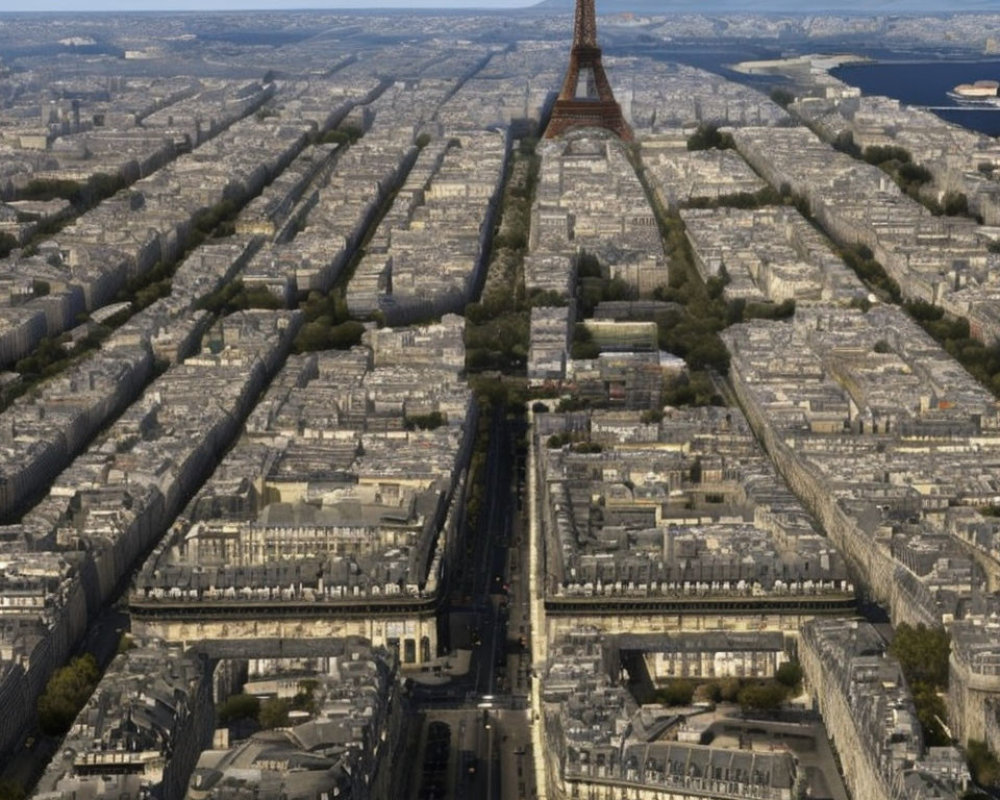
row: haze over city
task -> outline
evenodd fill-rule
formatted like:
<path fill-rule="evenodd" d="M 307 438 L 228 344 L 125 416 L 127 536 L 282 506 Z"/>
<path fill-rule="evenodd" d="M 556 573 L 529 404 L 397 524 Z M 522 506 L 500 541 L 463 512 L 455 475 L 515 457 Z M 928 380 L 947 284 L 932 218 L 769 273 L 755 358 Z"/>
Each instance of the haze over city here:
<path fill-rule="evenodd" d="M 65 13 L 84 12 L 224 11 L 255 10 L 293 11 L 299 9 L 338 9 L 371 11 L 386 10 L 412 10 L 461 9 L 495 11 L 528 7 L 572 10 L 572 0 L 382 0 L 374 3 L 364 3 L 359 0 L 295 0 L 291 3 L 272 0 L 211 0 L 207 2 L 192 0 L 45 0 L 33 3 L 25 0 L 8 0 L 1 12 Z M 636 12 L 650 14 L 694 13 L 765 14 L 783 13 L 800 14 L 820 13 L 873 15 L 892 14 L 939 14 L 980 11 L 987 12 L 995 9 L 995 0 L 845 0 L 837 3 L 821 0 L 794 2 L 789 0 L 652 0 L 605 0 L 598 4 L 598 13 Z"/>

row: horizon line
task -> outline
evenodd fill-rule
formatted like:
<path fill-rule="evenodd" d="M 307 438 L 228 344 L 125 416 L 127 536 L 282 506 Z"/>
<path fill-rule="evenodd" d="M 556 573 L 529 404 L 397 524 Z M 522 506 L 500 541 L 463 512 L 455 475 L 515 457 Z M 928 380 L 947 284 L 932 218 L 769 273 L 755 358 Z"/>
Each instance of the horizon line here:
<path fill-rule="evenodd" d="M 301 0 L 291 7 L 279 4 L 276 0 L 237 0 L 231 3 L 225 1 L 204 4 L 201 0 L 167 0 L 161 5 L 146 7 L 136 7 L 133 0 L 111 0 L 95 3 L 86 7 L 80 7 L 75 0 L 66 0 L 54 8 L 40 8 L 28 4 L 0 9 L 0 17 L 14 15 L 42 15 L 105 14 L 109 13 L 142 14 L 183 12 L 202 13 L 225 12 L 262 12 L 291 13 L 305 11 L 348 11 L 359 12 L 404 11 L 457 11 L 498 12 L 530 8 L 543 4 L 547 0 L 501 0 L 487 4 L 482 0 L 459 0 L 450 3 L 446 0 L 391 0 L 376 5 L 362 5 L 363 0 L 349 0 L 345 3 L 334 0 Z"/>

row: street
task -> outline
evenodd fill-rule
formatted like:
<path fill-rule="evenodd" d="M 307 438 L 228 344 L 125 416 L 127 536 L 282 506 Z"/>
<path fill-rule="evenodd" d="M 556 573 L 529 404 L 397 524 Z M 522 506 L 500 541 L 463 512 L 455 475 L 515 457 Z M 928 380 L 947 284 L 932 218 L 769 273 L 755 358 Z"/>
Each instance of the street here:
<path fill-rule="evenodd" d="M 409 798 L 476 798 L 512 800 L 536 797 L 528 699 L 530 691 L 530 620 L 527 572 L 529 540 L 520 508 L 524 469 L 519 463 L 514 441 L 524 421 L 509 418 L 501 407 L 493 412 L 485 473 L 485 493 L 478 526 L 472 535 L 463 574 L 456 582 L 461 588 L 462 601 L 448 609 L 448 627 L 454 640 L 468 638 L 470 653 L 468 673 L 443 681 L 413 684 L 410 696 L 423 715 L 418 750 L 412 762 Z"/>

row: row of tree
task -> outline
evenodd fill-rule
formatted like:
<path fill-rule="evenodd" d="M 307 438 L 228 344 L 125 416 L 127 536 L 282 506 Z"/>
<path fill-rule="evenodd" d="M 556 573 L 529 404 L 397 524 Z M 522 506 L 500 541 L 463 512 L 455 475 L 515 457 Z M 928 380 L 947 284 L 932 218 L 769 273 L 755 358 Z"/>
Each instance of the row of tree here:
<path fill-rule="evenodd" d="M 67 665 L 56 670 L 50 678 L 37 703 L 39 725 L 43 733 L 53 736 L 61 736 L 69 730 L 77 716 L 93 692 L 100 678 L 100 669 L 94 656 L 88 653 L 71 660 Z"/>
<path fill-rule="evenodd" d="M 718 333 L 729 324 L 726 318 L 726 304 L 721 295 L 721 286 L 711 292 L 698 273 L 681 217 L 672 211 L 665 216 L 664 223 L 666 229 L 665 244 L 670 266 L 667 285 L 656 290 L 653 295 L 658 299 L 678 304 L 678 308 L 670 312 L 658 323 L 660 348 L 684 358 L 692 373 L 713 370 L 723 376 L 728 373 L 729 355 Z"/>
<path fill-rule="evenodd" d="M 889 651 L 899 662 L 912 694 L 926 743 L 931 746 L 947 746 L 952 742 L 941 722 L 948 717 L 942 695 L 947 691 L 949 676 L 950 635 L 942 628 L 928 628 L 922 624 L 914 627 L 902 622 L 896 627 Z"/>
<path fill-rule="evenodd" d="M 744 712 L 775 712 L 794 695 L 801 693 L 803 673 L 798 661 L 782 662 L 773 679 L 724 678 L 700 681 L 693 679 L 672 679 L 654 693 L 654 700 L 668 706 L 689 706 L 696 697 L 712 702 L 738 703 Z"/>
<path fill-rule="evenodd" d="M 905 194 L 923 205 L 935 215 L 960 216 L 971 217 L 983 221 L 971 211 L 967 195 L 951 189 L 939 198 L 924 189 L 934 181 L 933 173 L 924 166 L 913 161 L 911 153 L 903 147 L 895 145 L 872 145 L 862 149 L 855 142 L 851 131 L 845 130 L 840 132 L 832 143 L 835 148 L 852 156 L 878 167 L 892 178 Z"/>
<path fill-rule="evenodd" d="M 21 380 L 15 390 L 5 392 L 1 409 L 40 381 L 58 374 L 71 363 L 100 346 L 113 330 L 125 322 L 134 314 L 170 294 L 173 274 L 178 263 L 208 235 L 218 235 L 219 226 L 231 221 L 238 209 L 229 200 L 196 214 L 195 232 L 181 256 L 172 261 L 158 261 L 146 272 L 127 281 L 115 298 L 116 302 L 129 303 L 129 308 L 93 326 L 88 333 L 70 346 L 68 334 L 43 338 L 31 353 L 15 363 L 14 370 L 20 374 Z M 229 283 L 202 299 L 196 306 L 217 313 L 227 313 L 244 308 L 277 308 L 281 303 L 264 288 L 246 289 L 239 280 Z M 33 283 L 33 294 L 37 297 L 48 295 L 51 289 L 46 281 L 38 280 Z M 119 184 L 98 182 L 108 193 Z M 87 323 L 87 315 L 80 315 L 79 324 Z"/>
<path fill-rule="evenodd" d="M 525 137 L 512 153 L 501 199 L 499 219 L 491 244 L 486 283 L 479 301 L 467 304 L 465 311 L 466 322 L 465 337 L 467 370 L 472 373 L 501 372 L 511 375 L 523 375 L 526 369 L 530 334 L 530 310 L 533 305 L 545 304 L 549 298 L 525 296 L 523 264 L 529 241 L 531 206 L 538 178 L 540 159 L 535 152 L 537 140 Z"/>
<path fill-rule="evenodd" d="M 930 335 L 976 379 L 996 396 L 1000 398 L 1000 343 L 995 342 L 987 344 L 973 336 L 968 319 L 947 314 L 940 307 L 919 300 L 906 302 L 903 307 L 921 326 Z"/>
<path fill-rule="evenodd" d="M 889 276 L 882 264 L 875 258 L 871 249 L 864 245 L 857 244 L 839 250 L 839 255 L 846 264 L 851 267 L 861 280 L 886 301 L 898 304 L 902 301 L 902 294 L 899 284 Z"/>

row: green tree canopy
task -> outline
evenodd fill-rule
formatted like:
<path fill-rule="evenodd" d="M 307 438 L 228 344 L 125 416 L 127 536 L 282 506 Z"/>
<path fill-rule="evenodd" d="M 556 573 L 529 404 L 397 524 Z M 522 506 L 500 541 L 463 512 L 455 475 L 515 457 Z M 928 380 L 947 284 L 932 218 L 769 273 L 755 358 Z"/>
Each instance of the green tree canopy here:
<path fill-rule="evenodd" d="M 695 686 L 689 681 L 682 679 L 676 679 L 670 681 L 662 688 L 655 693 L 656 699 L 660 702 L 668 706 L 682 706 L 691 704 L 694 693 Z"/>
<path fill-rule="evenodd" d="M 720 132 L 716 125 L 702 123 L 687 141 L 687 149 L 692 151 L 696 150 L 719 149 L 730 149 L 734 147 L 734 143 L 730 134 Z"/>
<path fill-rule="evenodd" d="M 967 754 L 972 775 L 977 784 L 984 787 L 993 787 L 1000 786 L 1000 762 L 995 755 L 991 753 L 987 745 L 984 741 L 972 739 L 967 744 Z"/>
<path fill-rule="evenodd" d="M 803 676 L 803 671 L 801 666 L 798 661 L 786 661 L 776 670 L 775 678 L 779 683 L 791 689 L 796 689 L 801 683 Z"/>
<path fill-rule="evenodd" d="M 269 698 L 260 704 L 258 720 L 262 728 L 271 729 L 286 726 L 288 723 L 288 715 L 290 708 L 290 704 L 287 699 L 279 698 Z"/>
<path fill-rule="evenodd" d="M 218 721 L 222 726 L 242 719 L 257 720 L 261 706 L 260 700 L 256 696 L 245 694 L 236 694 L 231 696 L 218 706 L 217 711 Z"/>
<path fill-rule="evenodd" d="M 787 693 L 787 688 L 779 683 L 770 681 L 749 683 L 741 688 L 737 697 L 738 702 L 744 711 L 755 710 L 772 711 L 778 709 L 786 699 Z"/>
<path fill-rule="evenodd" d="M 783 87 L 775 87 L 770 93 L 770 99 L 777 104 L 786 109 L 795 99 L 795 95 L 790 91 Z"/>
<path fill-rule="evenodd" d="M 950 635 L 942 628 L 928 628 L 922 624 L 914 627 L 902 622 L 896 629 L 894 637 L 889 649 L 889 653 L 899 660 L 905 676 L 911 685 L 918 682 L 927 684 L 936 689 L 948 688 L 948 663 L 950 651 Z"/>
<path fill-rule="evenodd" d="M 49 735 L 60 735 L 68 731 L 76 717 L 92 693 L 100 678 L 100 671 L 93 655 L 87 653 L 71 661 L 68 665 L 57 670 L 50 679 L 38 701 L 39 724 L 43 732 Z"/>

